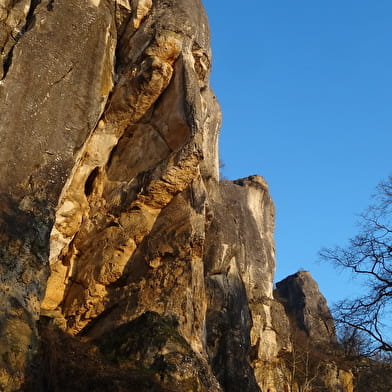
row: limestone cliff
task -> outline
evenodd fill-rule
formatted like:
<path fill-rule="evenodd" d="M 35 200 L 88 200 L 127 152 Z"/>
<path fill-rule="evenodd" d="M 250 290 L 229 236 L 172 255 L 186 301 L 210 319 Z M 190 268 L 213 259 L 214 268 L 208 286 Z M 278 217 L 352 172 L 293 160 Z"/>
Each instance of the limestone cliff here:
<path fill-rule="evenodd" d="M 325 298 L 320 291 L 318 285 L 308 271 L 299 271 L 277 283 L 273 294 L 277 301 L 284 309 L 284 316 L 275 317 L 276 330 L 281 340 L 283 335 L 288 342 L 288 346 L 282 349 L 278 356 L 282 370 L 280 382 L 288 386 L 291 392 L 304 391 L 337 391 L 352 392 L 354 388 L 353 374 L 350 366 L 338 346 L 336 336 L 334 323 Z M 283 330 L 279 327 L 280 321 L 285 315 L 288 320 L 288 327 Z"/>
<path fill-rule="evenodd" d="M 334 322 L 326 301 L 324 297 L 320 292 L 318 285 L 313 279 L 308 271 L 299 271 L 276 284 L 275 295 L 285 307 L 287 313 L 297 328 L 303 331 L 315 342 L 321 342 L 332 345 L 336 343 L 336 336 Z"/>
<path fill-rule="evenodd" d="M 261 391 L 288 390 L 290 370 L 281 353 L 293 353 L 289 301 L 281 303 L 273 296 L 274 254 L 274 207 L 265 181 L 259 175 L 235 181 L 219 181 L 218 156 L 219 106 L 208 85 L 211 60 L 207 19 L 200 0 L 0 0 L 1 35 L 0 126 L 0 389 L 6 391 Z M 307 318 L 302 326 L 312 335 L 313 328 Z"/>

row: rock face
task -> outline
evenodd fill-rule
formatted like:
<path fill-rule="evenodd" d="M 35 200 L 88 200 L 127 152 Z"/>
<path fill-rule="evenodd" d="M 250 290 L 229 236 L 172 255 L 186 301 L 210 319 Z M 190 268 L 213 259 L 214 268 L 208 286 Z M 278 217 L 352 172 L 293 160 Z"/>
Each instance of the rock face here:
<path fill-rule="evenodd" d="M 317 284 L 308 271 L 300 271 L 277 283 L 274 292 L 274 296 L 284 309 L 275 319 L 276 330 L 279 335 L 279 340 L 285 339 L 288 344 L 278 355 L 282 371 L 280 380 L 275 380 L 275 385 L 283 382 L 282 387 L 288 387 L 290 391 L 339 391 L 350 392 L 354 391 L 353 374 L 338 348 L 334 323 L 325 298 L 321 293 Z M 286 315 L 289 324 L 283 330 L 280 325 Z"/>
<path fill-rule="evenodd" d="M 318 285 L 313 279 L 308 271 L 299 271 L 276 284 L 275 295 L 284 306 L 288 315 L 292 319 L 292 323 L 300 330 L 304 331 L 310 339 L 315 342 L 322 342 L 328 344 L 336 344 L 336 336 L 334 322 L 325 298 L 320 292 Z"/>
<path fill-rule="evenodd" d="M 307 304 L 297 309 L 293 294 L 278 285 L 279 297 L 288 299 L 283 305 L 273 296 L 274 254 L 274 208 L 265 181 L 258 175 L 235 181 L 219 181 L 217 144 L 221 110 L 208 84 L 211 58 L 207 17 L 199 0 L 19 0 L 0 0 L 1 31 L 0 132 L 0 389 L 4 391 L 89 391 L 93 389 L 103 391 L 264 391 L 287 390 L 289 370 L 280 353 L 291 351 L 290 316 L 312 338 L 331 341 L 332 324 L 317 325 L 304 314 L 316 310 L 321 303 Z M 299 298 L 313 295 L 314 286 L 307 279 Z"/>

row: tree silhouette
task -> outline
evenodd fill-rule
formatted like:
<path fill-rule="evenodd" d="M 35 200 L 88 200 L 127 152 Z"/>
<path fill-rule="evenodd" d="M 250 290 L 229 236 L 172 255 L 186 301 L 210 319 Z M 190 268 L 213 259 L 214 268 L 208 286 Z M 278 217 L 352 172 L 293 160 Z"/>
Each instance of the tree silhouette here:
<path fill-rule="evenodd" d="M 337 322 L 348 326 L 365 333 L 372 339 L 365 351 L 369 355 L 379 352 L 392 352 L 392 337 L 390 325 L 392 321 L 392 214 L 392 175 L 387 181 L 380 183 L 377 188 L 377 192 L 373 197 L 373 202 L 361 217 L 359 225 L 359 234 L 352 238 L 346 248 L 338 247 L 331 249 L 323 249 L 320 253 L 322 259 L 333 263 L 337 266 L 352 271 L 354 275 L 361 276 L 365 278 L 363 295 L 357 298 L 345 300 L 338 303 L 333 312 Z"/>

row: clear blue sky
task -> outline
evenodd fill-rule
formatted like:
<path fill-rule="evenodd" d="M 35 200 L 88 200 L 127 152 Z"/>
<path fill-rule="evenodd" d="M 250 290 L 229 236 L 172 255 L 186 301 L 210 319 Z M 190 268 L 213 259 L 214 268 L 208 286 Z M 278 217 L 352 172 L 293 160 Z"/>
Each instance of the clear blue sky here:
<path fill-rule="evenodd" d="M 223 173 L 229 180 L 259 173 L 268 181 L 277 211 L 276 221 L 277 281 L 300 269 L 310 270 L 330 304 L 355 292 L 355 285 L 347 276 L 329 266 L 317 263 L 320 248 L 345 244 L 356 232 L 357 215 L 365 209 L 378 182 L 392 173 L 392 0 L 331 0 L 327 1 L 301 0 L 251 0 L 240 2 L 232 0 L 204 0 L 211 26 L 213 58 L 212 86 L 222 106 L 223 122 L 220 141 L 221 157 L 225 164 Z"/>

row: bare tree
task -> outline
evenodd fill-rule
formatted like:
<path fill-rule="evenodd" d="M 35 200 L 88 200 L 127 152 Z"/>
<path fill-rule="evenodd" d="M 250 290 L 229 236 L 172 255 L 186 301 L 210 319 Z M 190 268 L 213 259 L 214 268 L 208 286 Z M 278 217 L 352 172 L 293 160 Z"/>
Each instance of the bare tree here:
<path fill-rule="evenodd" d="M 372 342 L 368 334 L 354 327 L 350 326 L 346 324 L 339 324 L 338 327 L 337 332 L 339 344 L 339 351 L 344 354 L 344 357 L 348 360 L 354 360 L 363 357 L 364 355 L 372 344 Z"/>
<path fill-rule="evenodd" d="M 325 249 L 320 252 L 321 257 L 339 267 L 350 270 L 357 276 L 365 277 L 364 291 L 363 295 L 357 298 L 342 301 L 335 307 L 334 314 L 336 321 L 359 331 L 366 333 L 371 339 L 372 343 L 366 349 L 368 355 L 378 352 L 392 352 L 392 336 L 391 332 L 392 312 L 392 175 L 387 181 L 380 183 L 377 188 L 377 192 L 373 197 L 373 203 L 360 218 L 359 229 L 359 234 L 350 240 L 348 247 L 344 248 L 340 247 L 333 249 Z"/>
<path fill-rule="evenodd" d="M 295 326 L 290 327 L 290 333 L 291 349 L 280 354 L 284 364 L 282 368 L 282 373 L 289 391 L 290 392 L 310 392 L 314 390 L 321 390 L 319 384 L 323 369 L 324 361 L 325 359 L 323 355 L 320 355 L 320 350 L 312 344 L 311 339 L 307 336 L 305 332 L 299 329 Z"/>

